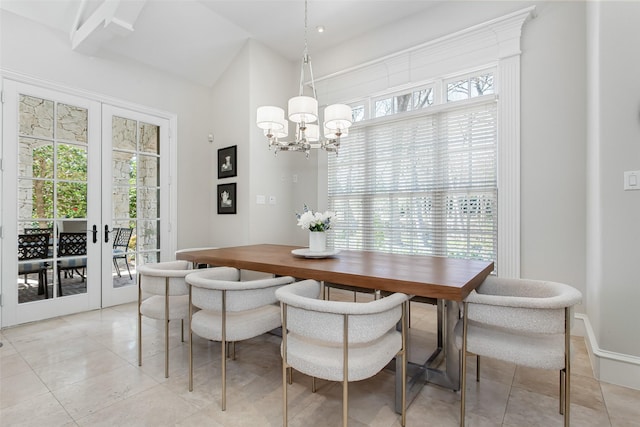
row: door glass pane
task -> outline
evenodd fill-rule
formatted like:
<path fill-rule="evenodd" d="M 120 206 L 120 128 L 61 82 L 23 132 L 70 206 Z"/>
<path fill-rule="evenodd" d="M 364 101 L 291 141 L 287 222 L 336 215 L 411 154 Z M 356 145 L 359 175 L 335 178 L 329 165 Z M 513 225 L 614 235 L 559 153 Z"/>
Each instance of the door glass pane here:
<path fill-rule="evenodd" d="M 113 262 L 112 275 L 114 288 L 136 284 L 136 265 L 140 262 L 159 262 L 159 179 L 159 126 L 120 117 L 113 117 L 112 124 L 112 220 Z"/>
<path fill-rule="evenodd" d="M 18 207 L 18 296 L 19 304 L 87 292 L 86 279 L 87 147 L 86 149 L 88 122 L 86 109 L 29 96 L 20 95 Z M 72 145 L 61 140 L 77 142 Z"/>
<path fill-rule="evenodd" d="M 148 153 L 159 154 L 159 130 L 158 126 L 140 122 L 140 134 L 141 150 Z"/>
<path fill-rule="evenodd" d="M 49 178 L 53 178 L 53 144 L 49 141 L 38 139 L 22 137 L 19 141 L 18 173 L 20 177 Z"/>
<path fill-rule="evenodd" d="M 53 127 L 54 121 L 53 116 L 54 102 L 50 100 L 46 100 L 24 95 L 20 95 L 20 99 L 19 110 L 20 114 L 19 131 L 21 135 L 36 136 L 51 138 L 53 137 Z"/>
<path fill-rule="evenodd" d="M 119 117 L 113 117 L 112 134 L 112 146 L 114 149 L 131 150 L 136 150 L 137 141 L 136 128 L 136 121 Z"/>
<path fill-rule="evenodd" d="M 82 146 L 59 143 L 57 144 L 56 157 L 56 177 L 61 180 L 87 181 L 87 146 Z"/>
<path fill-rule="evenodd" d="M 87 109 L 64 104 L 57 104 L 56 125 L 56 135 L 59 140 L 73 141 L 80 143 L 87 143 L 87 133 L 88 113 Z"/>

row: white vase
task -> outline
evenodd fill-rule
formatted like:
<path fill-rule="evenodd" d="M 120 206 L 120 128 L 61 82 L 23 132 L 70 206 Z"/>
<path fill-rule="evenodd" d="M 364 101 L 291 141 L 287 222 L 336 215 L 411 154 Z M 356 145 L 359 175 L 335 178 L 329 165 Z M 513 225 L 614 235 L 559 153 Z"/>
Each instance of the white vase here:
<path fill-rule="evenodd" d="M 312 252 L 326 252 L 326 232 L 322 231 L 309 231 L 309 250 Z"/>

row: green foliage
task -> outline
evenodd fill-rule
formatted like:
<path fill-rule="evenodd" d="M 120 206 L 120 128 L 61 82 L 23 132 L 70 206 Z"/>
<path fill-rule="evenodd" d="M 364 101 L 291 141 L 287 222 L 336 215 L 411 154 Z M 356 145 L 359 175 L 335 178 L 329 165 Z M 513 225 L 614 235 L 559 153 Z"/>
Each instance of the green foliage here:
<path fill-rule="evenodd" d="M 134 156 L 131 160 L 130 166 L 129 189 L 129 212 L 130 218 L 137 218 L 137 158 Z"/>
<path fill-rule="evenodd" d="M 54 165 L 53 145 L 47 144 L 33 149 L 33 177 L 35 178 L 33 195 L 34 217 L 44 218 L 53 216 L 54 200 L 54 182 L 56 187 L 57 198 L 56 209 L 58 218 L 85 218 L 87 214 L 87 160 L 86 149 L 77 146 L 66 144 L 56 144 L 57 150 L 57 160 Z M 53 181 L 54 175 L 54 170 L 58 181 Z"/>

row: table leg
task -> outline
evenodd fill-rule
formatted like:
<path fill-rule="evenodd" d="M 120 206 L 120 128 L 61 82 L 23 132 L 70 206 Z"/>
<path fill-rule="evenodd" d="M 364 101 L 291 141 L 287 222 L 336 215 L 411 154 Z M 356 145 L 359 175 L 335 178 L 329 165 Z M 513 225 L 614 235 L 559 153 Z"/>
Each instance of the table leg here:
<path fill-rule="evenodd" d="M 454 329 L 459 316 L 459 305 L 454 301 L 448 301 L 438 300 L 437 312 L 438 320 L 438 346 L 423 365 L 407 362 L 407 396 L 406 401 L 408 405 L 412 402 L 424 385 L 428 382 L 456 391 L 460 390 L 460 376 L 459 353 L 456 348 Z M 396 358 L 396 392 L 395 409 L 398 414 L 402 412 L 402 385 L 401 373 L 402 363 L 401 358 Z M 445 361 L 445 371 L 435 368 L 441 363 L 443 356 Z M 411 346 L 410 339 L 407 339 L 407 351 Z"/>

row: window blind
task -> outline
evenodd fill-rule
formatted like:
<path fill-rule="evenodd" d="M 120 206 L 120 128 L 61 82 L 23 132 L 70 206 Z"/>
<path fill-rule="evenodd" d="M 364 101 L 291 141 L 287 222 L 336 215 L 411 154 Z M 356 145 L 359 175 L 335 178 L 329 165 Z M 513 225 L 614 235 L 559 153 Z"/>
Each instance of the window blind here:
<path fill-rule="evenodd" d="M 330 156 L 328 166 L 328 207 L 339 215 L 328 240 L 336 248 L 381 251 L 395 253 L 420 254 L 495 261 L 497 252 L 497 204 L 496 151 L 497 127 L 495 98 L 491 99 L 465 107 L 440 109 L 436 112 L 424 110 L 418 115 L 412 114 L 386 121 L 377 120 L 351 129 L 348 136 L 342 140 L 339 156 Z"/>

